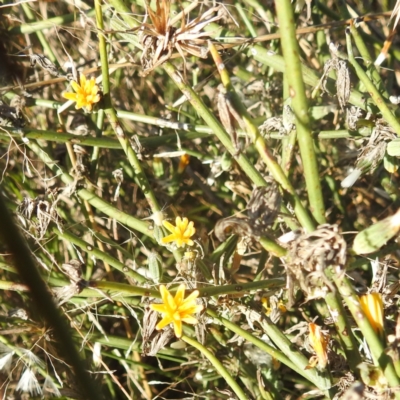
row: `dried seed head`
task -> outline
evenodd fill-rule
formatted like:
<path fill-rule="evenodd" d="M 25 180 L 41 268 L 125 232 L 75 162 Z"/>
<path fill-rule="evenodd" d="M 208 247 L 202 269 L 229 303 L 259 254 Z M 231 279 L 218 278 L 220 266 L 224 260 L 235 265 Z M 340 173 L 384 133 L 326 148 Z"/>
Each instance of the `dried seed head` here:
<path fill-rule="evenodd" d="M 290 288 L 289 292 L 290 304 L 292 301 L 292 295 L 293 285 L 288 284 L 291 282 L 297 282 L 306 295 L 308 299 L 324 297 L 326 293 L 329 289 L 333 290 L 333 286 L 324 274 L 324 270 L 330 266 L 338 266 L 342 269 L 346 263 L 346 254 L 347 246 L 342 236 L 339 234 L 337 225 L 324 224 L 318 227 L 315 231 L 301 235 L 289 244 L 289 250 L 287 259 L 288 285 Z"/>
<path fill-rule="evenodd" d="M 31 369 L 27 367 L 21 376 L 16 389 L 18 391 L 28 393 L 33 396 L 38 395 L 42 395 L 42 390 L 36 377 L 34 373 Z"/>
<path fill-rule="evenodd" d="M 265 231 L 267 227 L 273 224 L 279 212 L 282 198 L 277 183 L 272 180 L 268 180 L 269 185 L 266 187 L 256 187 L 253 191 L 247 207 L 250 220 L 254 223 L 255 227 L 261 231 Z"/>
<path fill-rule="evenodd" d="M 350 77 L 349 70 L 347 65 L 347 61 L 339 58 L 339 53 L 337 47 L 331 43 L 330 48 L 332 57 L 331 60 L 327 61 L 324 67 L 324 72 L 316 88 L 322 88 L 326 92 L 328 92 L 326 85 L 330 71 L 335 70 L 337 75 L 336 82 L 336 87 L 337 95 L 340 107 L 344 109 L 349 99 L 350 95 Z"/>
<path fill-rule="evenodd" d="M 82 279 L 82 266 L 83 264 L 78 260 L 74 259 L 72 260 L 71 260 L 67 263 L 62 264 L 61 268 L 62 270 L 68 277 L 72 283 L 76 283 Z"/>
<path fill-rule="evenodd" d="M 144 75 L 165 62 L 171 57 L 174 50 L 179 53 L 186 64 L 184 52 L 202 58 L 207 58 L 208 48 L 202 44 L 206 43 L 210 36 L 207 32 L 202 31 L 205 26 L 222 18 L 222 15 L 213 15 L 219 10 L 219 6 L 213 7 L 191 21 L 187 21 L 187 16 L 190 10 L 194 6 L 188 5 L 189 11 L 184 10 L 176 17 L 170 19 L 170 0 L 156 0 L 156 13 L 152 10 L 148 2 L 146 2 L 146 8 L 152 24 L 144 22 L 140 29 L 140 38 L 143 49 L 141 60 Z M 180 16 L 180 27 L 174 27 L 174 24 L 179 21 Z"/>
<path fill-rule="evenodd" d="M 361 175 L 369 171 L 373 172 L 378 167 L 385 156 L 388 143 L 397 138 L 397 136 L 393 130 L 384 120 L 380 119 L 375 122 L 375 126 L 369 139 L 366 145 L 361 148 L 356 163 L 356 169 L 342 181 L 341 186 L 344 187 L 351 187 Z"/>
<path fill-rule="evenodd" d="M 357 130 L 357 124 L 358 120 L 362 117 L 362 111 L 359 107 L 351 106 L 346 109 L 346 122 L 349 130 Z"/>

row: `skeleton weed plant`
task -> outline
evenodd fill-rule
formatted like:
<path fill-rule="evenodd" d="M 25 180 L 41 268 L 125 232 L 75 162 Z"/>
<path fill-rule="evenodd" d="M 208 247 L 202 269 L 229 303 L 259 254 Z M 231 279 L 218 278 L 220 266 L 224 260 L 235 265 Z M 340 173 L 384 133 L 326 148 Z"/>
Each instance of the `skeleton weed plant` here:
<path fill-rule="evenodd" d="M 92 400 L 147 399 L 272 400 L 309 398 L 355 400 L 400 398 L 399 236 L 400 226 L 398 93 L 397 70 L 400 58 L 395 41 L 386 60 L 388 68 L 376 69 L 373 65 L 386 32 L 394 1 L 259 1 L 211 2 L 86 0 L 50 2 L 9 2 L 0 7 L 0 170 L 0 399 L 49 397 Z M 171 59 L 182 56 L 187 79 L 183 79 Z M 396 6 L 392 25 L 396 25 L 399 13 Z M 213 35 L 215 21 L 222 29 Z M 221 11 L 229 11 L 229 19 L 222 18 Z"/>

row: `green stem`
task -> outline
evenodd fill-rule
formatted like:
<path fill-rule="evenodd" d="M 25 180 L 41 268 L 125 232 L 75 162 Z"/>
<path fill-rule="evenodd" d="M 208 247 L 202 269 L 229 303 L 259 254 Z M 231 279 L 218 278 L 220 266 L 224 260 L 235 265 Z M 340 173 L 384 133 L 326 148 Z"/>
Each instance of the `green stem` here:
<path fill-rule="evenodd" d="M 357 373 L 357 366 L 362 362 L 361 358 L 355 338 L 351 329 L 351 325 L 346 317 L 346 314 L 340 299 L 336 293 L 328 293 L 325 298 L 325 300 L 328 306 L 330 315 L 331 315 L 335 325 L 337 333 L 338 333 L 342 347 L 346 355 L 346 358 L 353 373 Z"/>
<path fill-rule="evenodd" d="M 137 281 L 141 283 L 147 282 L 147 279 L 135 271 L 129 269 L 122 263 L 110 255 L 101 251 L 89 243 L 84 241 L 78 237 L 66 231 L 60 232 L 57 228 L 53 228 L 53 232 L 60 238 L 79 247 L 90 256 L 94 256 L 95 258 L 104 262 L 110 265 L 116 269 L 122 272 L 127 276 L 132 278 Z"/>
<path fill-rule="evenodd" d="M 272 68 L 277 71 L 284 73 L 291 70 L 290 68 L 286 68 L 284 58 L 276 54 L 270 54 L 267 48 L 263 48 L 262 46 L 256 45 L 249 50 L 249 56 L 253 57 L 257 61 Z M 365 99 L 365 96 L 360 92 L 353 89 L 350 94 L 349 103 L 350 103 L 364 110 L 375 113 L 377 111 L 376 107 L 371 99 Z M 320 78 L 314 70 L 303 64 L 301 67 L 302 77 L 305 83 L 311 87 L 315 87 L 319 84 Z M 328 78 L 326 86 L 329 91 L 333 93 L 336 91 L 336 83 L 332 78 Z"/>
<path fill-rule="evenodd" d="M 116 113 L 111 103 L 110 90 L 109 73 L 107 51 L 106 42 L 103 32 L 104 28 L 101 4 L 100 0 L 95 0 L 96 20 L 99 31 L 98 35 L 103 81 L 104 110 L 119 141 L 133 169 L 134 169 L 137 181 L 147 200 L 153 213 L 155 213 L 161 210 L 154 193 L 151 188 L 146 176 L 142 168 L 142 165 L 137 155 L 133 150 L 128 137 L 125 134 L 119 121 Z"/>
<path fill-rule="evenodd" d="M 391 126 L 398 136 L 400 136 L 400 124 L 395 117 L 388 107 L 384 99 L 369 78 L 366 73 L 356 60 L 353 53 L 350 33 L 346 29 L 346 41 L 349 61 L 355 70 L 358 77 L 365 86 L 368 92 L 375 103 L 381 112 L 383 116 L 387 123 Z"/>
<path fill-rule="evenodd" d="M 181 339 L 201 352 L 212 364 L 220 375 L 225 379 L 227 383 L 236 394 L 240 400 L 248 400 L 248 396 L 244 393 L 242 389 L 226 369 L 222 364 L 215 356 L 214 354 L 201 344 L 197 341 L 190 338 L 184 335 L 181 338 Z"/>
<path fill-rule="evenodd" d="M 38 31 L 37 30 L 36 35 L 40 42 L 42 46 L 46 51 L 47 55 L 49 58 L 53 63 L 57 63 L 57 59 L 54 53 L 45 36 L 42 31 Z M 35 17 L 30 7 L 27 3 L 22 3 L 21 5 L 23 10 L 29 21 L 34 21 Z"/>
<path fill-rule="evenodd" d="M 267 166 L 275 180 L 280 184 L 282 188 L 290 194 L 293 200 L 294 211 L 300 223 L 306 230 L 311 231 L 315 228 L 314 223 L 307 211 L 302 204 L 296 192 L 288 178 L 275 158 L 269 150 L 264 139 L 260 134 L 259 130 L 254 124 L 250 116 L 233 87 L 230 80 L 229 74 L 223 62 L 214 45 L 210 41 L 209 47 L 215 63 L 220 74 L 222 83 L 227 90 L 229 98 L 232 102 L 235 109 L 243 120 L 246 127 L 246 131 L 255 146 L 261 157 Z"/>
<path fill-rule="evenodd" d="M 281 362 L 317 386 L 321 390 L 325 391 L 331 387 L 331 384 L 324 379 L 315 369 L 304 369 L 308 364 L 308 360 L 299 352 L 293 350 L 293 345 L 285 337 L 285 343 L 288 342 L 285 346 L 285 351 L 276 349 L 268 344 L 252 335 L 252 334 L 226 319 L 220 316 L 214 311 L 210 309 L 207 309 L 207 314 L 220 322 L 230 330 L 239 335 L 270 355 L 277 360 Z M 274 338 L 271 336 L 271 340 L 275 342 Z M 277 344 L 282 342 L 279 339 Z"/>
<path fill-rule="evenodd" d="M 374 360 L 382 370 L 387 380 L 390 387 L 394 388 L 400 386 L 400 380 L 396 373 L 393 363 L 390 357 L 386 354 L 384 345 L 374 330 L 364 313 L 360 304 L 359 299 L 348 279 L 344 275 L 339 276 L 334 272 L 332 272 L 332 277 L 342 297 L 346 303 L 353 317 L 366 340 Z M 395 398 L 400 400 L 400 393 L 395 392 Z"/>
<path fill-rule="evenodd" d="M 141 220 L 135 218 L 119 210 L 97 196 L 92 192 L 86 189 L 79 189 L 77 192 L 78 196 L 84 200 L 88 201 L 91 205 L 103 213 L 123 224 L 142 233 L 151 238 L 154 238 L 153 231 L 149 229 L 149 224 Z M 74 180 L 69 174 L 65 173 L 61 167 L 57 165 L 57 163 L 35 143 L 31 141 L 27 144 L 36 154 L 56 175 L 60 175 L 63 182 L 67 185 L 71 185 Z"/>
<path fill-rule="evenodd" d="M 46 20 L 30 23 L 24 24 L 11 28 L 8 33 L 13 35 L 18 34 L 29 34 L 58 26 L 62 26 L 67 24 L 76 20 L 78 16 L 77 13 L 72 13 L 61 16 L 50 18 Z M 82 12 L 88 17 L 92 17 L 94 14 L 94 9 Z"/>
<path fill-rule="evenodd" d="M 311 212 L 317 222 L 320 224 L 326 223 L 325 214 L 325 210 L 321 186 L 318 169 L 318 165 L 314 147 L 314 142 L 311 133 L 307 99 L 302 74 L 302 67 L 300 62 L 298 42 L 296 37 L 293 10 L 290 0 L 280 0 L 275 3 L 280 27 L 282 48 L 283 55 L 286 66 L 290 66 L 290 73 L 287 74 L 287 78 L 289 87 L 289 93 L 292 99 L 292 106 L 296 119 L 296 128 L 298 141 L 300 149 Z"/>

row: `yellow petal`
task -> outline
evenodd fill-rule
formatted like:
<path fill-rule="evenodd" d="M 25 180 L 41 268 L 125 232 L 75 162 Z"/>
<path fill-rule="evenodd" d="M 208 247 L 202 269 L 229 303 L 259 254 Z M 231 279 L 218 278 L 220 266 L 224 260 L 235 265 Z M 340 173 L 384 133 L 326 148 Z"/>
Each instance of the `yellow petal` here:
<path fill-rule="evenodd" d="M 67 92 L 62 94 L 63 97 L 69 100 L 77 101 L 77 95 L 75 93 Z"/>
<path fill-rule="evenodd" d="M 194 235 L 196 231 L 196 229 L 194 227 L 194 222 L 192 221 L 191 220 L 186 230 L 185 231 L 185 235 L 186 237 L 190 237 Z"/>
<path fill-rule="evenodd" d="M 187 218 L 186 217 L 182 219 L 179 217 L 177 217 L 176 220 L 176 226 L 183 232 L 185 231 L 187 226 L 189 222 Z"/>
<path fill-rule="evenodd" d="M 194 245 L 194 241 L 190 239 L 186 239 L 186 244 L 189 246 L 193 246 Z"/>
<path fill-rule="evenodd" d="M 79 92 L 81 88 L 77 82 L 73 81 L 70 82 L 70 83 L 75 92 Z"/>
<path fill-rule="evenodd" d="M 185 300 L 185 304 L 187 302 L 192 302 L 196 300 L 199 295 L 199 291 L 197 290 L 193 291 Z"/>
<path fill-rule="evenodd" d="M 165 220 L 162 222 L 164 227 L 172 233 L 175 233 L 175 227 L 169 222 Z"/>
<path fill-rule="evenodd" d="M 86 83 L 87 82 L 86 78 L 84 74 L 81 74 L 80 77 L 80 85 L 82 89 L 85 89 Z"/>
<path fill-rule="evenodd" d="M 159 330 L 163 329 L 166 326 L 173 322 L 173 321 L 171 317 L 167 315 L 156 325 L 156 329 Z"/>
<path fill-rule="evenodd" d="M 181 284 L 178 289 L 175 295 L 174 300 L 174 301 L 176 305 L 180 305 L 182 302 L 184 298 L 185 292 L 185 285 L 183 284 Z"/>
<path fill-rule="evenodd" d="M 174 234 L 173 234 L 166 236 L 161 239 L 161 243 L 165 244 L 176 240 L 176 235 Z"/>
<path fill-rule="evenodd" d="M 178 321 L 174 321 L 174 330 L 175 334 L 179 339 L 182 335 L 182 323 L 179 319 Z"/>
<path fill-rule="evenodd" d="M 360 304 L 363 311 L 370 323 L 374 330 L 379 333 L 383 332 L 384 312 L 382 297 L 380 293 L 372 293 L 364 295 L 359 297 Z"/>
<path fill-rule="evenodd" d="M 186 315 L 193 314 L 199 312 L 203 310 L 203 305 L 189 304 L 191 305 L 185 305 L 179 308 L 181 313 Z"/>
<path fill-rule="evenodd" d="M 167 313 L 167 312 L 166 308 L 164 304 L 151 304 L 150 307 L 152 310 L 162 313 Z"/>
<path fill-rule="evenodd" d="M 167 288 L 166 289 L 165 285 L 160 285 L 159 289 L 160 291 L 161 296 L 164 303 L 166 303 L 168 302 L 168 298 L 169 292 Z"/>

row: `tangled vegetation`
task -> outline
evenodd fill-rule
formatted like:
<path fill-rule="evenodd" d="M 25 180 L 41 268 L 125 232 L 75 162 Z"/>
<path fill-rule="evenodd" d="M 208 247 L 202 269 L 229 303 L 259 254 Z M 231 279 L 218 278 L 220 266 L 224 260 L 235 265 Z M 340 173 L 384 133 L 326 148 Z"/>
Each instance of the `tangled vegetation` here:
<path fill-rule="evenodd" d="M 0 391 L 1 399 L 44 398 L 103 399 L 381 399 L 400 398 L 399 234 L 400 224 L 399 161 L 400 153 L 399 72 L 400 56 L 396 32 L 400 9 L 396 1 L 364 2 L 356 0 L 274 1 L 240 0 L 235 2 L 154 0 L 34 1 L 1 2 L 0 121 Z"/>

